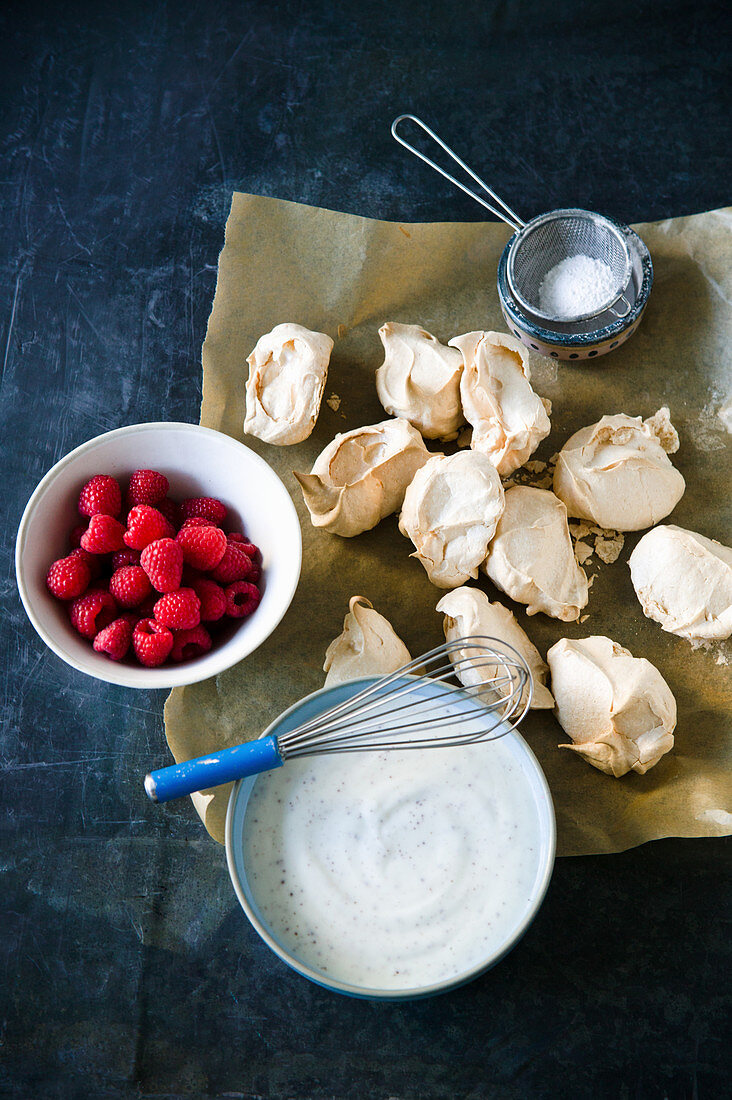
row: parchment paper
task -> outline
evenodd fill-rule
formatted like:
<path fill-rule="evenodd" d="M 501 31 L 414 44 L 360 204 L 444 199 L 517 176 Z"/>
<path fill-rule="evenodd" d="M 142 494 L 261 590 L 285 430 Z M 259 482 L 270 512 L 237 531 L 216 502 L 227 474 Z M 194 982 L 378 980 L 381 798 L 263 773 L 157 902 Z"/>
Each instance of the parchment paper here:
<path fill-rule="evenodd" d="M 342 398 L 337 411 L 324 402 L 314 434 L 301 445 L 280 448 L 245 439 L 281 475 L 299 510 L 304 545 L 302 581 L 286 618 L 267 643 L 242 663 L 214 679 L 171 692 L 165 711 L 167 740 L 177 761 L 255 737 L 284 709 L 323 683 L 322 661 L 327 645 L 340 631 L 350 595 L 363 594 L 389 619 L 414 655 L 442 642 L 442 618 L 434 609 L 443 592 L 432 586 L 392 517 L 358 538 L 344 539 L 313 529 L 291 469 L 308 470 L 317 454 L 339 432 L 384 419 L 372 376 L 384 358 L 377 328 L 386 320 L 420 324 L 443 340 L 472 329 L 505 329 L 494 284 L 497 263 L 510 231 L 499 223 L 392 224 L 258 196 L 234 194 L 219 266 L 217 289 L 203 349 L 203 396 L 201 423 L 242 439 L 246 359 L 260 335 L 286 320 L 329 333 L 335 341 L 326 393 Z M 656 279 L 643 323 L 626 345 L 589 365 L 561 363 L 532 354 L 533 387 L 553 401 L 552 432 L 534 457 L 547 459 L 578 429 L 606 413 L 651 414 L 668 403 L 682 446 L 673 460 L 686 478 L 687 490 L 669 521 L 729 543 L 732 439 L 717 413 L 729 395 L 732 336 L 732 209 L 635 226 L 652 251 Z M 521 728 L 547 774 L 556 807 L 560 856 L 613 852 L 664 836 L 718 836 L 732 832 L 732 810 L 729 767 L 732 690 L 728 643 L 696 651 L 643 616 L 631 585 L 627 559 L 642 532 L 627 536 L 621 558 L 608 566 L 594 557 L 585 567 L 594 577 L 585 623 L 564 624 L 541 615 L 529 618 L 483 578 L 477 583 L 509 605 L 542 653 L 559 638 L 605 634 L 657 665 L 678 699 L 676 748 L 645 776 L 607 777 L 556 745 L 566 738 L 550 712 L 532 712 Z M 212 837 L 221 842 L 229 787 L 197 797 L 196 804 Z"/>

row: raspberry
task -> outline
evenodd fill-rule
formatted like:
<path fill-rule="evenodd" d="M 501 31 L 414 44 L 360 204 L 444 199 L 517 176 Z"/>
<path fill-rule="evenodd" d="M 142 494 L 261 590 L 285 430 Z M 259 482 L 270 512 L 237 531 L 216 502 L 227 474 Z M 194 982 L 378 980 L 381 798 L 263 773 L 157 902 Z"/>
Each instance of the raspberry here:
<path fill-rule="evenodd" d="M 228 586 L 225 590 L 227 616 L 235 618 L 242 618 L 251 614 L 257 607 L 261 599 L 261 594 L 257 587 L 253 584 L 240 580 Z"/>
<path fill-rule="evenodd" d="M 200 516 L 195 516 L 185 519 L 181 526 L 181 529 L 187 529 L 191 527 L 207 527 L 212 526 L 216 527 L 217 525 L 212 521 Z"/>
<path fill-rule="evenodd" d="M 112 574 L 109 584 L 109 590 L 118 605 L 126 608 L 137 607 L 150 595 L 152 588 L 149 578 L 142 567 L 138 565 L 128 565 L 120 568 Z"/>
<path fill-rule="evenodd" d="M 87 529 L 88 523 L 84 524 L 79 524 L 73 527 L 69 536 L 69 544 L 72 549 L 80 547 L 81 542 L 81 538 Z"/>
<path fill-rule="evenodd" d="M 256 562 L 252 562 L 251 569 L 247 580 L 253 584 L 257 584 L 261 578 L 262 570 L 260 565 Z"/>
<path fill-rule="evenodd" d="M 99 474 L 89 480 L 83 487 L 79 496 L 78 507 L 79 514 L 90 516 L 102 514 L 117 517 L 122 507 L 121 489 L 117 481 L 109 475 Z"/>
<path fill-rule="evenodd" d="M 183 555 L 182 550 L 178 543 L 172 538 L 161 538 L 145 547 L 141 555 L 141 565 L 147 574 L 154 588 L 161 593 L 173 592 L 180 587 L 183 567 Z"/>
<path fill-rule="evenodd" d="M 94 639 L 93 644 L 94 650 L 101 653 L 106 653 L 111 659 L 116 661 L 120 660 L 126 655 L 132 640 L 134 617 L 130 615 L 125 615 L 113 621 L 99 632 Z"/>
<path fill-rule="evenodd" d="M 70 616 L 72 624 L 78 632 L 87 638 L 91 639 L 114 620 L 117 615 L 117 608 L 114 600 L 109 593 L 100 589 L 94 589 L 81 596 L 72 603 L 70 609 Z"/>
<path fill-rule="evenodd" d="M 79 547 L 71 551 L 68 557 L 73 558 L 77 558 L 84 562 L 87 566 L 92 580 L 94 580 L 101 576 L 104 569 L 104 563 L 101 556 L 90 553 L 82 548 Z"/>
<path fill-rule="evenodd" d="M 143 504 L 150 505 L 156 505 L 165 498 L 169 488 L 168 478 L 156 471 L 144 469 L 134 471 L 130 478 L 128 493 L 128 497 L 132 506 Z"/>
<path fill-rule="evenodd" d="M 70 600 L 78 598 L 88 587 L 91 580 L 91 574 L 88 566 L 84 560 L 75 553 L 67 557 L 54 562 L 48 570 L 46 581 L 49 590 L 58 600 Z"/>
<path fill-rule="evenodd" d="M 212 579 L 224 585 L 249 577 L 252 569 L 252 561 L 245 552 L 241 550 L 239 543 L 228 543 L 225 552 L 218 565 L 211 572 Z"/>
<path fill-rule="evenodd" d="M 224 616 L 226 609 L 226 598 L 223 588 L 215 582 L 206 578 L 202 578 L 192 582 L 192 587 L 200 601 L 200 617 L 202 622 L 209 622 L 216 621 Z"/>
<path fill-rule="evenodd" d="M 81 547 L 91 553 L 96 554 L 104 554 L 121 549 L 124 545 L 123 540 L 125 529 L 119 521 L 107 513 L 96 513 L 91 518 L 88 528 L 81 538 Z"/>
<path fill-rule="evenodd" d="M 160 511 L 148 505 L 136 505 L 130 511 L 127 521 L 127 530 L 124 534 L 124 544 L 130 548 L 142 550 L 154 541 L 175 537 L 175 529 Z"/>
<path fill-rule="evenodd" d="M 157 503 L 156 507 L 160 511 L 176 530 L 180 525 L 179 505 L 174 501 L 167 497 Z"/>
<path fill-rule="evenodd" d="M 182 528 L 177 535 L 177 540 L 181 547 L 183 552 L 184 561 L 194 567 L 203 571 L 208 571 L 216 567 L 223 557 L 228 545 L 225 534 L 218 528 L 214 526 L 194 526 L 186 528 Z"/>
<path fill-rule="evenodd" d="M 170 656 L 175 661 L 183 661 L 195 658 L 209 651 L 212 645 L 212 640 L 207 630 L 200 625 L 192 629 L 175 631 L 174 636 L 174 641 Z"/>
<path fill-rule="evenodd" d="M 113 572 L 125 566 L 132 565 L 140 565 L 140 551 L 132 549 L 123 549 L 116 552 L 112 555 L 111 563 Z"/>
<path fill-rule="evenodd" d="M 186 519 L 193 517 L 200 517 L 210 520 L 216 524 L 222 523 L 226 518 L 227 510 L 223 503 L 215 498 L 202 497 L 200 498 L 189 498 L 183 501 L 180 506 L 181 515 Z"/>
<path fill-rule="evenodd" d="M 174 641 L 172 632 L 154 619 L 149 618 L 138 621 L 133 630 L 132 641 L 134 651 L 140 663 L 147 667 L 156 667 L 164 663 L 171 651 Z"/>
<path fill-rule="evenodd" d="M 235 545 L 252 560 L 260 553 L 258 547 L 242 536 L 233 536 L 227 533 L 227 541 Z"/>
<path fill-rule="evenodd" d="M 165 596 L 161 596 L 155 606 L 155 619 L 172 630 L 191 630 L 201 622 L 201 602 L 192 588 L 179 588 L 177 592 L 168 592 Z"/>

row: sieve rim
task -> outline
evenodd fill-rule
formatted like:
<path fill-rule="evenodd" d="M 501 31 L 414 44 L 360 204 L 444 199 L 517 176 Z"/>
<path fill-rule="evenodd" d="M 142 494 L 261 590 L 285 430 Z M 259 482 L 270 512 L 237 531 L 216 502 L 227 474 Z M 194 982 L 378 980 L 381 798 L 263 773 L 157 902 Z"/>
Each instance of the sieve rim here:
<path fill-rule="evenodd" d="M 511 237 L 507 245 L 508 252 L 506 273 L 509 289 L 522 310 L 535 317 L 551 322 L 573 323 L 590 319 L 604 313 L 621 298 L 627 288 L 632 272 L 632 260 L 625 233 L 627 226 L 607 216 L 581 208 L 561 208 L 538 215 L 529 221 Z M 583 218 L 601 226 L 615 237 L 625 257 L 624 271 L 617 293 L 605 301 L 599 308 L 567 318 L 558 318 L 553 314 L 543 311 L 530 302 L 517 288 L 514 277 L 514 261 L 519 248 L 533 232 L 548 221 L 570 216 Z"/>

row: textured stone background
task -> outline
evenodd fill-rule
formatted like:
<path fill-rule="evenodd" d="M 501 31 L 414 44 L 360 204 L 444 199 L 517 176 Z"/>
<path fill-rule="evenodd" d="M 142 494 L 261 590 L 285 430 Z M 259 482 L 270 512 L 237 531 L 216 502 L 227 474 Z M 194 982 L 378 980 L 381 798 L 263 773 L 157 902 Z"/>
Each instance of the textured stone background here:
<path fill-rule="evenodd" d="M 199 356 L 232 189 L 256 192 L 389 219 L 480 219 L 481 211 L 400 150 L 389 137 L 390 118 L 403 109 L 422 113 L 525 217 L 559 205 L 586 205 L 631 222 L 695 212 L 730 203 L 729 86 L 723 46 L 729 21 L 723 4 L 516 0 L 454 3 L 129 2 L 99 5 L 27 1 L 0 10 L 0 282 L 1 432 L 4 486 L 1 562 L 3 695 L 0 734 L 0 949 L 0 1094 L 14 1099 L 89 1097 L 445 1098 L 720 1097 L 729 1078 L 727 943 L 722 920 L 731 845 L 723 841 L 664 841 L 617 856 L 559 862 L 546 903 L 522 944 L 499 968 L 455 994 L 409 1006 L 374 1005 L 332 997 L 288 972 L 258 939 L 236 905 L 221 851 L 211 845 L 187 802 L 161 814 L 143 799 L 139 776 L 163 760 L 162 693 L 132 693 L 78 675 L 45 650 L 25 618 L 13 581 L 13 541 L 24 503 L 46 469 L 73 446 L 112 427 L 149 419 L 197 420 L 200 395 Z"/>

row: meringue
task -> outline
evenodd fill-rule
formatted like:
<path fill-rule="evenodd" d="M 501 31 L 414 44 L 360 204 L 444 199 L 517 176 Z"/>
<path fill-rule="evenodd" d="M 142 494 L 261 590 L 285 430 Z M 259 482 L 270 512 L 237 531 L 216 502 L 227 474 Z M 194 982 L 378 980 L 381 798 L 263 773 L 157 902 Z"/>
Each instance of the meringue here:
<path fill-rule="evenodd" d="M 430 457 L 419 432 L 403 418 L 396 418 L 337 435 L 316 459 L 310 474 L 293 472 L 300 484 L 313 525 L 345 537 L 352 537 L 375 526 L 381 519 L 401 508 L 406 488 L 417 471 Z"/>
<path fill-rule="evenodd" d="M 416 550 L 413 555 L 422 563 L 432 583 L 442 588 L 454 588 L 478 576 L 478 568 L 484 560 L 504 507 L 504 494 L 499 475 L 491 462 L 485 455 L 472 451 L 462 451 L 450 456 L 434 455 L 418 470 L 406 491 L 398 529 L 414 543 Z"/>
<path fill-rule="evenodd" d="M 507 643 L 523 657 L 531 673 L 533 685 L 533 692 L 530 707 L 534 709 L 545 709 L 554 707 L 554 698 L 545 684 L 548 668 L 535 647 L 517 621 L 512 612 L 498 602 L 492 604 L 487 595 L 480 589 L 464 586 L 454 590 L 443 596 L 435 609 L 445 615 L 443 624 L 446 641 L 450 642 L 473 635 L 486 636 Z M 480 670 L 463 666 L 456 673 L 460 681 L 467 687 L 486 681 L 489 675 L 489 669 L 483 675 Z M 469 657 L 469 651 L 459 650 L 454 651 L 458 660 Z M 524 703 L 530 687 L 527 683 L 520 701 Z"/>
<path fill-rule="evenodd" d="M 672 525 L 663 525 L 654 528 L 641 538 L 629 559 L 632 583 L 645 615 L 659 623 L 664 630 L 690 640 L 724 640 L 732 635 L 732 548 L 697 533 Z"/>
<path fill-rule="evenodd" d="M 375 380 L 379 400 L 389 414 L 409 420 L 427 439 L 455 440 L 464 421 L 460 399 L 460 377 L 464 368 L 460 352 L 441 344 L 434 336 L 417 325 L 387 322 L 378 330 L 385 352 L 385 362 L 376 371 Z"/>
<path fill-rule="evenodd" d="M 334 343 L 328 335 L 310 330 L 298 324 L 282 323 L 260 338 L 248 359 L 249 374 L 246 386 L 246 412 L 243 431 L 273 445 L 290 445 L 298 443 L 309 437 L 316 423 L 327 375 L 330 356 Z"/>
<path fill-rule="evenodd" d="M 528 352 L 518 340 L 509 335 L 488 331 L 474 331 L 451 339 L 448 345 L 458 348 L 463 355 L 464 368 L 460 381 L 460 393 L 465 418 L 473 427 L 472 448 L 486 454 L 493 462 L 502 477 L 522 466 L 549 432 L 551 404 L 538 396 L 531 387 Z"/>
<path fill-rule="evenodd" d="M 679 447 L 678 436 L 670 420 L 668 407 L 663 407 L 652 417 L 645 420 L 623 414 L 602 417 L 600 421 L 576 432 L 567 442 L 559 453 L 554 476 L 553 490 L 565 504 L 570 516 L 592 520 L 600 526 L 621 531 L 632 531 L 652 526 L 671 512 L 684 493 L 685 480 L 667 457 Z"/>
<path fill-rule="evenodd" d="M 505 508 L 490 546 L 483 568 L 495 585 L 517 602 L 527 604 L 527 615 L 541 612 L 564 621 L 575 621 L 588 600 L 588 585 L 586 575 L 574 559 L 565 506 L 551 491 L 525 486 L 514 486 L 505 492 Z"/>
<path fill-rule="evenodd" d="M 550 667 L 558 721 L 574 744 L 558 746 L 578 753 L 590 764 L 607 774 L 619 777 L 631 770 L 643 775 L 673 747 L 677 713 L 675 698 L 659 671 L 647 659 L 634 657 L 629 651 L 607 637 L 596 636 L 578 640 L 562 639 L 549 649 L 547 659 Z"/>
<path fill-rule="evenodd" d="M 331 686 L 361 677 L 371 675 L 382 676 L 395 671 L 411 661 L 411 655 L 386 618 L 375 610 L 369 600 L 361 596 L 353 596 L 349 602 L 349 611 L 345 616 L 342 633 L 330 643 L 326 651 L 323 669 L 327 674 L 324 686 Z"/>

